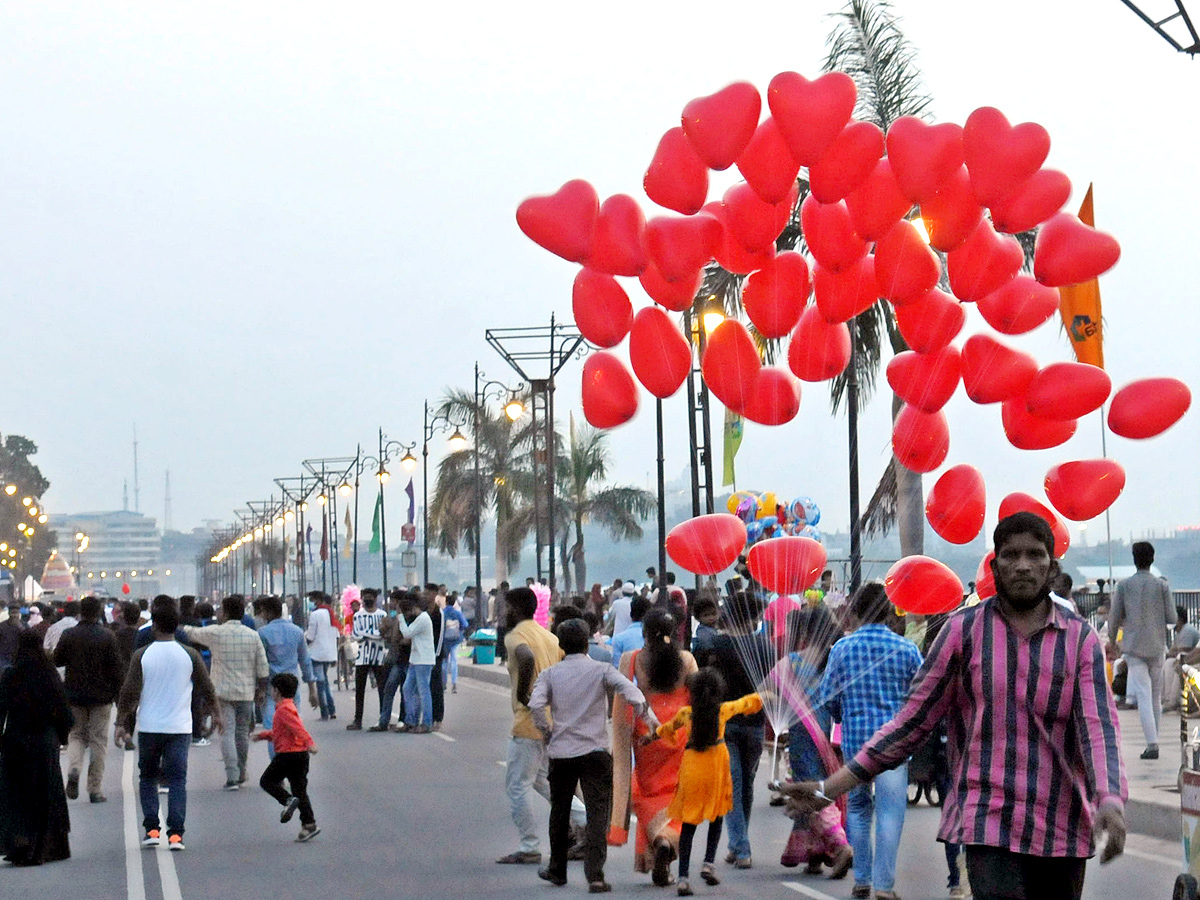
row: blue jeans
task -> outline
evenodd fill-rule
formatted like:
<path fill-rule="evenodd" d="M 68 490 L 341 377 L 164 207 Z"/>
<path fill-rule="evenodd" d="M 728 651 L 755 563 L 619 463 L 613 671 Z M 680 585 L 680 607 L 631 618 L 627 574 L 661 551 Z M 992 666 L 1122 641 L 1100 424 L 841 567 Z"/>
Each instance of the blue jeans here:
<path fill-rule="evenodd" d="M 753 801 L 753 786 L 763 747 L 763 726 L 742 724 L 734 719 L 726 726 L 725 741 L 729 750 L 731 774 L 733 785 L 733 807 L 725 818 L 728 831 L 728 849 L 737 859 L 751 857 L 751 851 L 748 829 Z"/>
<path fill-rule="evenodd" d="M 395 664 L 389 669 L 382 696 L 378 725 L 385 726 L 389 724 L 393 709 L 396 694 L 405 680 L 407 665 Z M 405 703 L 402 695 L 400 714 L 400 719 L 404 720 L 405 710 Z"/>
<path fill-rule="evenodd" d="M 847 799 L 847 837 L 854 851 L 854 872 L 856 885 L 872 885 L 877 890 L 890 890 L 894 888 L 896 860 L 907 804 L 908 775 L 906 763 L 893 770 L 884 772 L 875 778 L 872 784 L 859 785 L 851 790 Z M 872 819 L 874 819 L 874 847 L 872 847 Z"/>
<path fill-rule="evenodd" d="M 272 692 L 268 691 L 260 706 L 262 725 L 265 730 L 271 730 L 273 726 L 273 719 L 275 708 L 275 700 Z M 267 745 L 268 758 L 273 759 L 275 755 L 274 743 L 268 740 Z"/>
<path fill-rule="evenodd" d="M 512 737 L 509 742 L 506 765 L 506 792 L 509 800 L 512 817 L 520 837 L 519 848 L 521 852 L 540 852 L 540 824 L 547 820 L 535 814 L 531 800 L 531 793 L 536 792 L 550 801 L 551 793 L 548 777 L 549 761 L 545 743 L 540 740 Z M 586 824 L 586 813 L 584 805 L 576 796 L 571 799 L 571 824 L 581 830 Z"/>
<path fill-rule="evenodd" d="M 445 658 L 443 664 L 442 682 L 444 687 L 448 678 L 451 685 L 456 686 L 458 678 L 458 664 L 457 647 L 461 644 L 461 640 L 451 643 L 447 643 L 445 647 Z"/>
<path fill-rule="evenodd" d="M 313 661 L 314 673 L 316 677 L 318 701 L 321 719 L 327 719 L 336 714 L 334 699 L 329 684 L 328 671 L 331 666 L 336 666 L 336 662 Z"/>
<path fill-rule="evenodd" d="M 191 733 L 173 734 L 140 732 L 138 736 L 139 768 L 139 793 L 144 817 L 143 826 L 146 831 L 160 828 L 158 787 L 160 776 L 168 787 L 167 835 L 183 835 L 186 812 L 186 784 L 188 753 L 191 740 Z"/>
<path fill-rule="evenodd" d="M 432 698 L 430 686 L 430 678 L 433 667 L 431 664 L 415 664 L 409 663 L 403 686 L 403 697 L 405 705 L 405 722 L 407 726 L 413 727 L 423 723 L 427 727 L 432 726 Z"/>

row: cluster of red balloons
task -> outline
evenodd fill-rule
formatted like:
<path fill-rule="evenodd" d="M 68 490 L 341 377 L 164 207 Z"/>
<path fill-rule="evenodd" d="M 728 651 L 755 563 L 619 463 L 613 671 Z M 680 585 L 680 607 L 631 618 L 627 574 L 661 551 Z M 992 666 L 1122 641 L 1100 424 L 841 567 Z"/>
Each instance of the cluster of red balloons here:
<path fill-rule="evenodd" d="M 975 404 L 998 404 L 1005 435 L 1019 450 L 1058 447 L 1075 433 L 1077 419 L 1101 408 L 1113 391 L 1103 369 L 1070 361 L 1040 366 L 1033 357 L 983 333 L 952 345 L 965 323 L 964 303 L 976 303 L 984 319 L 1000 335 L 1024 335 L 1055 317 L 1060 287 L 1090 280 L 1112 268 L 1121 254 L 1117 240 L 1062 211 L 1072 188 L 1064 173 L 1042 167 L 1051 148 L 1047 130 L 1033 122 L 1013 125 L 996 108 L 977 108 L 962 126 L 902 117 L 887 130 L 851 119 L 857 99 L 854 80 L 837 71 L 812 80 L 788 71 L 773 78 L 764 100 L 755 86 L 742 81 L 686 104 L 679 124 L 661 137 L 642 183 L 649 200 L 679 215 L 645 216 L 635 198 L 621 193 L 602 200 L 585 180 L 570 181 L 552 195 L 526 199 L 517 210 L 518 225 L 537 244 L 581 266 L 573 287 L 574 318 L 583 336 L 599 349 L 583 366 L 583 411 L 590 424 L 607 429 L 628 421 L 638 411 L 638 382 L 656 397 L 667 398 L 680 389 L 692 365 L 692 344 L 669 314 L 690 309 L 711 261 L 745 278 L 743 305 L 758 336 L 789 339 L 786 366 L 765 366 L 753 335 L 743 323 L 727 318 L 709 335 L 699 365 L 707 386 L 726 407 L 761 425 L 783 425 L 798 414 L 802 382 L 821 382 L 841 374 L 850 360 L 849 321 L 882 298 L 891 304 L 899 330 L 911 349 L 890 360 L 886 380 L 905 404 L 894 420 L 892 442 L 897 461 L 915 472 L 932 472 L 949 457 L 950 431 L 943 409 L 960 385 Z M 1148 379 L 1128 385 L 1113 396 L 1108 419 L 1114 433 L 1137 440 L 1160 434 L 1182 416 L 1191 402 L 1189 389 L 1176 379 Z M 1081 460 L 1057 466 L 1046 475 L 1045 493 L 1056 510 L 1069 519 L 1091 519 L 1114 501 L 1125 482 L 1119 464 L 1108 460 Z M 926 517 L 945 539 L 966 544 L 984 525 L 985 489 L 979 471 L 963 464 L 945 471 L 930 493 Z M 800 168 L 807 168 L 809 191 L 798 214 L 809 253 L 776 252 L 776 241 L 794 213 Z M 709 200 L 709 173 L 736 166 L 743 178 L 715 201 Z M 1014 235 L 1037 227 L 1032 275 L 1022 274 L 1025 253 Z M 636 278 L 653 303 L 636 312 L 620 278 Z M 628 337 L 629 366 L 612 351 Z M 945 254 L 946 293 L 939 253 Z"/>

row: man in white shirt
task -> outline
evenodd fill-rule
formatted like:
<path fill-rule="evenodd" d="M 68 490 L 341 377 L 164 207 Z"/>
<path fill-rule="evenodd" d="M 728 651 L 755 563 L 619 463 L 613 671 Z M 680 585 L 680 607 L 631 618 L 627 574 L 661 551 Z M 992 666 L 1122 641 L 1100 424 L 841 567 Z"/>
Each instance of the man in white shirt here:
<path fill-rule="evenodd" d="M 80 608 L 80 601 L 69 601 L 64 605 L 62 617 L 49 626 L 43 641 L 43 647 L 52 658 L 63 632 L 77 625 Z"/>
<path fill-rule="evenodd" d="M 431 615 L 422 609 L 420 600 L 416 594 L 410 592 L 402 599 L 397 624 L 402 635 L 411 640 L 409 663 L 402 690 L 405 707 L 406 732 L 418 734 L 430 733 L 432 729 L 432 698 L 430 686 L 431 675 L 436 659 L 436 645 Z"/>
<path fill-rule="evenodd" d="M 621 595 L 612 601 L 609 612 L 609 621 L 612 626 L 612 635 L 618 635 L 628 628 L 631 622 L 630 607 L 634 596 L 637 592 L 636 586 L 631 582 L 625 582 L 621 589 Z"/>
<path fill-rule="evenodd" d="M 1050 595 L 1051 600 L 1073 613 L 1078 614 L 1078 609 L 1072 597 L 1073 579 L 1065 572 L 1060 572 L 1053 583 Z"/>

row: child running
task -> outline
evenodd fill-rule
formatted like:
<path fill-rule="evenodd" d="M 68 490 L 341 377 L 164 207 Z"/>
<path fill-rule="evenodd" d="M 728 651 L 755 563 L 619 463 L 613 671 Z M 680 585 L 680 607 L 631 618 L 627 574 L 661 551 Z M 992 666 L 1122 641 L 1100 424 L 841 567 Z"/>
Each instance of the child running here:
<path fill-rule="evenodd" d="M 693 891 L 688 880 L 691 850 L 697 826 L 704 821 L 709 822 L 704 862 L 701 868 L 701 878 L 709 885 L 720 884 L 714 865 L 722 830 L 723 818 L 733 807 L 733 789 L 728 750 L 724 741 L 725 725 L 732 716 L 756 713 L 762 709 L 762 698 L 757 694 L 749 694 L 737 700 L 721 703 L 725 688 L 724 679 L 712 668 L 703 668 L 689 678 L 688 683 L 691 705 L 681 708 L 674 718 L 657 729 L 656 737 L 671 738 L 680 729 L 690 729 L 674 795 L 667 812 L 669 817 L 682 823 L 679 841 L 679 866 L 677 892 L 678 896 L 693 896 Z"/>
<path fill-rule="evenodd" d="M 272 740 L 277 752 L 260 778 L 260 786 L 285 807 L 279 821 L 287 823 L 299 808 L 302 826 L 296 842 L 307 842 L 320 833 L 307 792 L 309 756 L 318 752 L 312 737 L 304 727 L 294 702 L 299 683 L 294 674 L 280 672 L 271 679 L 272 691 L 276 706 L 273 728 L 253 735 L 255 741 Z M 292 793 L 282 786 L 286 778 Z"/>

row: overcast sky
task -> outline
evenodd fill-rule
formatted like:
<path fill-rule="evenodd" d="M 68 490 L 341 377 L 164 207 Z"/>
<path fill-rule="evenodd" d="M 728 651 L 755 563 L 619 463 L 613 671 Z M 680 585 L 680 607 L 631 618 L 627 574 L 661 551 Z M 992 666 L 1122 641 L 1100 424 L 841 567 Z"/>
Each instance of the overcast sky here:
<path fill-rule="evenodd" d="M 660 133 L 677 124 L 684 103 L 742 78 L 764 88 L 777 71 L 818 74 L 833 3 L 610 3 L 596 9 L 541 2 L 476 7 L 441 3 L 7 3 L 0 4 L 0 304 L 8 361 L 0 430 L 36 440 L 51 513 L 120 508 L 123 480 L 132 478 L 132 429 L 140 434 L 141 510 L 162 518 L 164 470 L 171 470 L 174 525 L 184 529 L 271 494 L 272 478 L 298 474 L 303 458 L 351 454 L 381 426 L 394 439 L 420 440 L 422 402 L 469 383 L 476 359 L 490 378 L 509 380 L 508 368 L 484 342 L 485 328 L 547 324 L 552 311 L 569 320 L 574 268 L 526 240 L 513 220 L 519 200 L 582 176 L 606 195 L 639 190 Z M 1102 280 L 1109 370 L 1116 385 L 1149 375 L 1176 375 L 1196 388 L 1200 289 L 1197 212 L 1200 207 L 1200 63 L 1175 52 L 1117 0 L 967 4 L 945 0 L 899 0 L 894 6 L 917 49 L 938 120 L 962 122 L 976 106 L 997 105 L 1013 121 L 1038 121 L 1053 137 L 1049 165 L 1067 172 L 1075 186 L 1071 210 L 1093 180 L 1097 222 L 1122 242 L 1122 262 Z M 846 526 L 845 421 L 830 417 L 826 387 L 806 384 L 798 419 L 776 430 L 749 425 L 738 461 L 739 486 L 815 497 L 830 527 Z M 1200 523 L 1199 419 L 1194 413 L 1166 435 L 1146 443 L 1109 438 L 1109 451 L 1130 471 L 1126 492 L 1112 509 L 1118 536 Z M 953 433 L 947 466 L 970 461 L 986 474 L 990 510 L 1012 489 L 1039 493 L 1046 468 L 1060 461 L 1100 455 L 1100 417 L 1093 415 L 1064 447 L 1035 453 L 1015 451 L 1004 440 L 997 407 L 973 406 L 960 391 L 947 407 Z M 653 470 L 653 408 L 646 393 L 637 419 L 612 434 L 615 479 L 646 486 Z M 888 399 L 880 394 L 862 424 L 862 492 L 868 497 L 889 456 Z M 686 404 L 681 395 L 667 403 L 669 478 L 686 465 Z M 1013 342 L 1046 362 L 1071 357 L 1054 322 Z M 557 410 L 579 409 L 579 362 L 562 374 Z M 987 328 L 973 311 L 963 336 Z M 734 176 L 714 177 L 715 196 Z"/>

